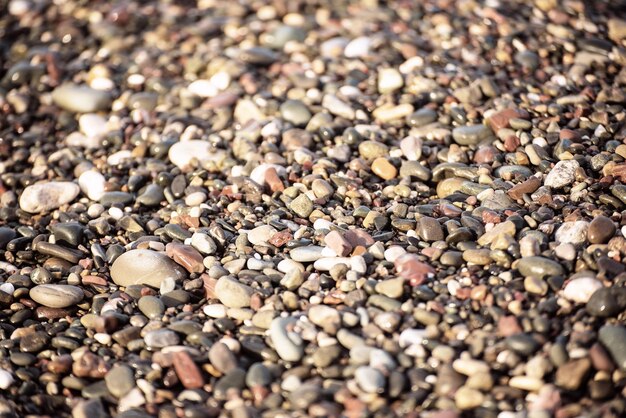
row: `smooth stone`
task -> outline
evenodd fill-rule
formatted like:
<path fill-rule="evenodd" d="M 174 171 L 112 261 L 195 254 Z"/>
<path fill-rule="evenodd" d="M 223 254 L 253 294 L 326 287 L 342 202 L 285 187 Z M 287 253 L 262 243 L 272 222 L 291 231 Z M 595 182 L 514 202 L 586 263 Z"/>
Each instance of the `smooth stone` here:
<path fill-rule="evenodd" d="M 361 366 L 356 369 L 355 374 L 355 379 L 361 389 L 367 393 L 380 393 L 384 391 L 385 385 L 386 383 L 384 375 L 378 370 L 372 367 L 366 366 Z"/>
<path fill-rule="evenodd" d="M 76 286 L 71 285 L 51 284 L 42 284 L 32 288 L 29 293 L 31 299 L 40 304 L 52 308 L 66 308 L 77 304 L 83 299 L 84 293 L 82 289 Z"/>
<path fill-rule="evenodd" d="M 425 241 L 431 242 L 444 240 L 444 234 L 443 229 L 440 223 L 435 218 L 429 217 L 423 217 L 418 220 L 418 226 L 417 231 L 420 237 Z"/>
<path fill-rule="evenodd" d="M 608 242 L 614 235 L 616 231 L 615 225 L 611 219 L 605 216 L 596 216 L 590 223 L 587 232 L 587 237 L 590 243 L 595 244 L 602 244 Z"/>
<path fill-rule="evenodd" d="M 94 399 L 84 400 L 79 400 L 76 404 L 72 409 L 72 418 L 107 418 L 110 416 L 105 410 L 99 397 Z"/>
<path fill-rule="evenodd" d="M 360 156 L 368 160 L 373 160 L 378 158 L 387 156 L 389 151 L 388 146 L 378 141 L 368 140 L 369 141 L 364 141 L 359 144 L 358 148 Z"/>
<path fill-rule="evenodd" d="M 214 254 L 217 250 L 217 245 L 213 239 L 208 235 L 203 233 L 195 232 L 191 238 L 191 244 L 195 249 L 204 254 L 209 255 Z"/>
<path fill-rule="evenodd" d="M 626 371 L 626 328 L 622 325 L 609 325 L 607 324 L 602 327 L 599 332 L 599 340 L 609 353 L 618 367 L 623 371 Z"/>
<path fill-rule="evenodd" d="M 280 112 L 283 119 L 291 123 L 296 126 L 301 126 L 307 124 L 311 118 L 311 113 L 306 105 L 302 102 L 298 100 L 286 100 L 280 107 Z"/>
<path fill-rule="evenodd" d="M 124 253 L 117 258 L 111 267 L 111 276 L 113 280 L 117 285 L 126 287 L 132 285 L 141 284 L 151 286 L 158 289 L 163 281 L 167 279 L 180 280 L 187 276 L 183 268 L 170 259 L 164 254 L 149 250 L 135 249 Z"/>
<path fill-rule="evenodd" d="M 568 243 L 572 244 L 576 246 L 580 246 L 586 242 L 587 238 L 589 223 L 585 221 L 573 221 L 563 223 L 555 233 L 555 238 L 557 242 L 562 243 Z"/>
<path fill-rule="evenodd" d="M 328 306 L 322 305 L 314 305 L 309 308 L 307 315 L 310 321 L 314 324 L 322 328 L 326 332 L 334 336 L 341 324 L 341 316 L 337 310 Z"/>
<path fill-rule="evenodd" d="M 163 316 L 165 310 L 165 306 L 162 301 L 158 297 L 152 296 L 142 296 L 137 303 L 138 308 L 144 315 L 150 319 L 157 319 Z"/>
<path fill-rule="evenodd" d="M 9 371 L 2 369 L 0 369 L 0 388 L 1 390 L 5 390 L 11 387 L 15 381 L 14 377 L 13 376 Z"/>
<path fill-rule="evenodd" d="M 228 346 L 220 342 L 216 342 L 218 343 L 213 344 L 209 351 L 208 356 L 209 360 L 214 367 L 222 373 L 226 374 L 237 368 L 238 366 L 237 358 L 235 356 Z"/>
<path fill-rule="evenodd" d="M 563 290 L 563 296 L 570 301 L 577 303 L 587 303 L 595 292 L 603 287 L 602 283 L 598 280 L 588 277 L 579 277 L 568 282 Z"/>
<path fill-rule="evenodd" d="M 322 100 L 322 107 L 327 110 L 332 114 L 346 119 L 351 120 L 355 119 L 356 115 L 356 111 L 350 104 L 346 103 L 333 94 L 325 94 Z"/>
<path fill-rule="evenodd" d="M 135 387 L 135 381 L 133 369 L 125 365 L 121 365 L 117 364 L 105 376 L 104 378 L 107 388 L 111 394 L 117 398 L 123 397 Z"/>
<path fill-rule="evenodd" d="M 218 162 L 223 158 L 225 154 L 223 150 L 212 150 L 211 144 L 209 142 L 201 140 L 191 140 L 174 143 L 168 152 L 168 156 L 171 162 L 183 171 L 189 170 L 192 166 L 192 162 L 196 161 L 201 165 L 207 162 L 212 161 Z"/>
<path fill-rule="evenodd" d="M 393 299 L 401 298 L 404 292 L 404 285 L 405 279 L 401 278 L 395 278 L 393 279 L 388 279 L 377 283 L 375 287 L 376 292 L 383 295 Z"/>
<path fill-rule="evenodd" d="M 324 247 L 318 246 L 305 246 L 291 249 L 289 253 L 290 256 L 293 261 L 304 263 L 315 262 L 323 257 L 322 251 L 324 250 Z"/>
<path fill-rule="evenodd" d="M 544 257 L 534 256 L 524 257 L 520 259 L 517 265 L 517 269 L 524 277 L 533 276 L 541 278 L 548 276 L 562 276 L 564 272 L 563 267 L 557 262 Z"/>
<path fill-rule="evenodd" d="M 147 206 L 158 206 L 161 202 L 165 200 L 164 191 L 162 187 L 156 184 L 149 184 L 145 189 L 141 195 L 137 197 L 136 202 L 142 205 Z"/>
<path fill-rule="evenodd" d="M 55 224 L 50 228 L 54 236 L 57 241 L 63 241 L 67 243 L 75 246 L 81 243 L 85 226 L 77 222 L 66 222 L 64 223 L 59 223 Z"/>
<path fill-rule="evenodd" d="M 25 211 L 31 213 L 39 213 L 48 212 L 72 201 L 77 197 L 80 191 L 79 186 L 71 182 L 62 182 L 50 181 L 52 182 L 34 184 L 25 188 L 20 197 L 19 202 L 20 208 Z"/>
<path fill-rule="evenodd" d="M 266 244 L 269 240 L 277 231 L 275 228 L 269 225 L 261 225 L 249 231 L 247 234 L 248 241 L 253 245 L 261 245 Z"/>
<path fill-rule="evenodd" d="M 564 161 L 559 161 L 547 175 L 544 181 L 544 185 L 554 189 L 558 189 L 574 183 L 576 171 L 580 166 L 577 160 L 566 160 Z"/>
<path fill-rule="evenodd" d="M 301 339 L 297 334 L 287 331 L 287 327 L 296 322 L 296 318 L 292 317 L 277 317 L 272 322 L 269 331 L 269 336 L 277 353 L 281 359 L 290 362 L 296 362 L 300 360 L 304 354 L 303 343 Z"/>
<path fill-rule="evenodd" d="M 190 273 L 203 273 L 205 269 L 203 262 L 203 257 L 194 247 L 176 242 L 171 242 L 166 245 L 166 254 L 178 264 L 182 266 Z"/>
<path fill-rule="evenodd" d="M 476 145 L 484 141 L 492 142 L 494 139 L 492 130 L 486 125 L 471 125 L 467 126 L 461 126 L 453 129 L 452 134 L 453 140 L 460 145 Z"/>
<path fill-rule="evenodd" d="M 167 329 L 158 329 L 147 332 L 144 338 L 145 344 L 150 348 L 163 348 L 178 345 L 180 341 L 179 337 L 174 331 Z"/>
<path fill-rule="evenodd" d="M 70 83 L 66 83 L 54 89 L 52 93 L 52 99 L 57 105 L 70 112 L 83 113 L 90 113 L 108 109 L 111 105 L 111 98 L 108 92 L 91 88 L 87 86 L 81 86 Z"/>
<path fill-rule="evenodd" d="M 598 317 L 610 317 L 615 316 L 620 313 L 623 309 L 626 309 L 626 288 L 605 287 L 601 287 L 593 293 L 587 302 L 586 309 L 591 315 Z"/>
<path fill-rule="evenodd" d="M 482 246 L 488 246 L 499 237 L 506 236 L 514 237 L 516 232 L 515 224 L 511 221 L 506 221 L 496 225 L 491 229 L 478 238 L 477 243 Z"/>
<path fill-rule="evenodd" d="M 484 402 L 484 395 L 479 391 L 475 389 L 470 388 L 466 386 L 461 386 L 456 392 L 454 396 L 456 407 L 461 410 L 469 410 L 477 408 Z"/>
<path fill-rule="evenodd" d="M 87 170 L 80 175 L 78 181 L 79 186 L 82 192 L 91 200 L 95 201 L 99 201 L 105 192 L 105 186 L 106 180 L 104 176 L 99 172 L 94 170 Z"/>
<path fill-rule="evenodd" d="M 100 198 L 99 201 L 103 206 L 108 207 L 115 205 L 123 205 L 125 206 L 133 202 L 134 196 L 130 193 L 125 192 L 121 191 L 111 191 L 107 192 L 104 192 Z"/>
<path fill-rule="evenodd" d="M 403 87 L 404 81 L 402 74 L 398 70 L 394 68 L 383 68 L 378 71 L 378 90 L 380 94 L 385 94 L 393 92 Z"/>
<path fill-rule="evenodd" d="M 4 249 L 9 242 L 15 238 L 17 234 L 16 233 L 12 228 L 6 227 L 0 227 L 0 249 Z"/>
<path fill-rule="evenodd" d="M 215 287 L 215 293 L 220 302 L 226 306 L 232 308 L 240 308 L 249 307 L 250 305 L 251 298 L 254 292 L 252 288 L 228 276 L 224 276 L 217 280 Z"/>

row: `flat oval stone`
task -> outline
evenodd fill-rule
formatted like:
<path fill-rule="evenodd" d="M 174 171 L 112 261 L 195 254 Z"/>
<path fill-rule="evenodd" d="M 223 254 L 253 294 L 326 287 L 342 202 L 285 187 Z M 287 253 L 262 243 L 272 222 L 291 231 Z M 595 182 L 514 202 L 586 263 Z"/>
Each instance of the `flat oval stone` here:
<path fill-rule="evenodd" d="M 81 86 L 71 83 L 67 83 L 56 88 L 52 93 L 52 99 L 57 105 L 68 111 L 80 113 L 89 113 L 107 109 L 111 106 L 111 98 L 108 92 L 91 88 L 86 86 Z"/>
<path fill-rule="evenodd" d="M 224 150 L 212 150 L 210 142 L 199 140 L 192 140 L 190 141 L 184 141 L 175 143 L 169 150 L 168 154 L 170 161 L 182 170 L 186 170 L 190 169 L 194 160 L 201 164 L 208 161 L 220 161 L 224 156 Z"/>
<path fill-rule="evenodd" d="M 467 126 L 461 126 L 456 128 L 452 131 L 452 135 L 455 142 L 460 145 L 475 145 L 486 140 L 493 141 L 494 138 L 491 130 L 488 126 L 484 125 L 471 125 Z"/>
<path fill-rule="evenodd" d="M 64 308 L 72 306 L 81 301 L 84 297 L 84 293 L 82 289 L 76 286 L 56 284 L 42 284 L 32 288 L 29 293 L 30 297 L 36 302 L 44 306 L 52 308 Z"/>
<path fill-rule="evenodd" d="M 175 280 L 179 280 L 185 278 L 186 274 L 183 268 L 174 262 L 164 254 L 148 250 L 139 249 L 129 251 L 121 255 L 116 259 L 111 268 L 111 276 L 114 282 L 121 286 L 128 286 L 136 284 L 141 284 L 159 288 L 161 283 L 166 279 L 171 278 Z"/>
<path fill-rule="evenodd" d="M 48 212 L 74 200 L 78 195 L 80 191 L 79 186 L 71 182 L 53 182 L 39 183 L 26 187 L 22 193 L 19 200 L 20 208 L 25 211 L 31 213 L 41 213 Z"/>
<path fill-rule="evenodd" d="M 522 275 L 526 277 L 529 276 L 533 276 L 541 278 L 548 276 L 559 276 L 563 275 L 563 267 L 557 262 L 543 257 L 533 256 L 528 257 L 524 257 L 518 261 L 517 268 Z"/>

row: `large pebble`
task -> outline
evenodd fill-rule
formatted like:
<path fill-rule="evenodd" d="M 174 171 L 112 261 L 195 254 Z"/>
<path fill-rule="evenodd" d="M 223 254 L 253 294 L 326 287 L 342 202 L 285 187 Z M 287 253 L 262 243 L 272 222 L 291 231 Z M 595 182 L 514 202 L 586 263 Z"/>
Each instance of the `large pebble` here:
<path fill-rule="evenodd" d="M 456 128 L 452 131 L 452 135 L 455 142 L 460 145 L 475 145 L 485 141 L 490 142 L 494 140 L 493 133 L 489 127 L 485 125 L 471 125 L 467 126 L 461 126 Z"/>
<path fill-rule="evenodd" d="M 104 176 L 100 173 L 94 170 L 87 170 L 80 175 L 78 181 L 80 188 L 85 195 L 90 199 L 95 201 L 99 201 L 105 193 L 105 186 L 106 180 Z"/>
<path fill-rule="evenodd" d="M 82 289 L 76 286 L 71 285 L 51 284 L 42 284 L 32 288 L 29 293 L 31 299 L 40 304 L 52 308 L 65 308 L 75 305 L 83 299 L 84 293 Z"/>
<path fill-rule="evenodd" d="M 608 350 L 617 366 L 623 371 L 626 371 L 626 328 L 622 325 L 604 325 L 599 332 L 599 339 L 603 346 Z"/>
<path fill-rule="evenodd" d="M 378 393 L 384 391 L 385 385 L 385 378 L 383 374 L 378 370 L 372 367 L 366 366 L 360 366 L 355 372 L 355 379 L 359 386 L 362 390 L 368 393 Z"/>
<path fill-rule="evenodd" d="M 563 294 L 566 299 L 578 303 L 587 303 L 591 297 L 597 290 L 602 288 L 603 286 L 600 281 L 590 277 L 579 277 L 568 282 L 563 290 Z"/>
<path fill-rule="evenodd" d="M 296 334 L 292 332 L 289 332 L 287 328 L 297 321 L 292 317 L 277 317 L 272 322 L 269 331 L 269 336 L 273 343 L 274 347 L 280 358 L 286 361 L 293 362 L 299 361 L 302 357 L 304 353 L 302 339 Z"/>
<path fill-rule="evenodd" d="M 540 278 L 548 276 L 559 276 L 563 275 L 563 267 L 557 262 L 544 257 L 534 256 L 524 257 L 520 259 L 517 265 L 517 268 L 524 277 L 531 276 L 539 277 Z"/>
<path fill-rule="evenodd" d="M 223 159 L 225 154 L 223 150 L 213 150 L 209 142 L 200 140 L 192 140 L 188 141 L 183 141 L 175 143 L 169 150 L 168 155 L 171 162 L 183 171 L 188 170 L 191 168 L 194 161 L 201 165 L 207 162 L 212 161 L 218 162 Z"/>
<path fill-rule="evenodd" d="M 569 222 L 564 222 L 559 228 L 555 234 L 555 238 L 557 242 L 562 243 L 569 243 L 574 245 L 579 246 L 586 242 L 587 238 L 589 223 L 585 221 L 573 221 Z"/>
<path fill-rule="evenodd" d="M 250 306 L 251 297 L 254 292 L 252 288 L 234 279 L 227 276 L 219 278 L 215 287 L 215 293 L 217 297 L 225 306 L 233 308 L 241 308 Z"/>
<path fill-rule="evenodd" d="M 580 166 L 577 160 L 567 160 L 565 161 L 559 161 L 547 175 L 544 181 L 544 185 L 556 189 L 564 187 L 573 183 L 575 179 L 576 171 Z"/>
<path fill-rule="evenodd" d="M 111 104 L 111 96 L 105 91 L 98 90 L 85 86 L 80 86 L 75 84 L 67 83 L 56 88 L 52 93 L 52 98 L 55 103 L 66 110 L 79 113 L 88 113 L 108 109 Z"/>
<path fill-rule="evenodd" d="M 113 264 L 111 268 L 111 277 L 116 284 L 122 286 L 128 286 L 137 284 L 141 284 L 159 288 L 162 282 L 167 279 L 179 280 L 185 278 L 186 274 L 183 268 L 178 265 L 164 254 L 153 251 L 140 249 L 136 249 L 127 252 L 118 257 Z"/>
<path fill-rule="evenodd" d="M 39 183 L 26 187 L 22 193 L 19 200 L 20 208 L 25 211 L 31 213 L 39 213 L 48 212 L 72 201 L 77 197 L 80 191 L 79 186 L 71 182 L 59 182 L 54 181 L 46 183 Z"/>

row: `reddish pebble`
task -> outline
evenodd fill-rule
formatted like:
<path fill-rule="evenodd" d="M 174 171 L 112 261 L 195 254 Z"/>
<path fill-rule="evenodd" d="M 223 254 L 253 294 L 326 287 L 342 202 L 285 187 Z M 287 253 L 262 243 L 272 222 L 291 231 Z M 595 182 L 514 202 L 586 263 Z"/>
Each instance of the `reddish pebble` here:
<path fill-rule="evenodd" d="M 361 245 L 361 246 L 368 247 L 374 244 L 374 240 L 369 233 L 361 229 L 351 229 L 344 234 L 345 239 L 354 247 Z"/>
<path fill-rule="evenodd" d="M 289 230 L 285 229 L 285 230 L 274 233 L 268 241 L 270 244 L 280 248 L 281 247 L 285 245 L 285 244 L 293 238 L 292 234 Z"/>
<path fill-rule="evenodd" d="M 352 245 L 343 236 L 339 231 L 333 230 L 326 235 L 324 239 L 326 246 L 333 250 L 338 256 L 345 256 L 349 255 L 352 249 Z"/>
<path fill-rule="evenodd" d="M 73 360 L 70 354 L 65 354 L 60 356 L 55 357 L 46 364 L 46 367 L 49 372 L 56 374 L 65 374 L 71 371 Z"/>
<path fill-rule="evenodd" d="M 173 365 L 179 380 L 186 389 L 200 389 L 204 384 L 204 380 L 199 369 L 189 354 L 185 351 L 175 352 L 173 356 Z"/>
<path fill-rule="evenodd" d="M 103 378 L 109 369 L 104 360 L 104 359 L 93 353 L 87 351 L 76 361 L 72 364 L 72 372 L 76 377 Z"/>
<path fill-rule="evenodd" d="M 498 334 L 504 337 L 506 337 L 518 334 L 522 332 L 522 330 L 517 320 L 514 316 L 502 316 L 498 321 Z"/>
<path fill-rule="evenodd" d="M 279 192 L 284 190 L 285 188 L 275 168 L 271 167 L 266 170 L 265 175 L 265 180 L 269 187 L 272 192 Z"/>
<path fill-rule="evenodd" d="M 507 194 L 513 199 L 517 200 L 522 198 L 524 194 L 530 194 L 536 191 L 541 185 L 541 180 L 540 178 L 532 176 L 523 182 L 516 185 L 508 190 Z"/>
<path fill-rule="evenodd" d="M 182 266 L 191 273 L 200 273 L 204 272 L 203 257 L 196 249 L 188 245 L 173 242 L 166 245 L 166 254 L 177 263 Z"/>
<path fill-rule="evenodd" d="M 85 285 L 97 285 L 104 286 L 108 285 L 108 283 L 106 279 L 102 277 L 92 275 L 82 276 L 82 283 Z"/>
<path fill-rule="evenodd" d="M 414 254 L 404 254 L 396 259 L 394 263 L 398 275 L 403 278 L 408 279 L 410 284 L 414 286 L 421 284 L 431 275 L 435 275 L 435 269 L 431 266 L 419 260 L 418 256 Z"/>

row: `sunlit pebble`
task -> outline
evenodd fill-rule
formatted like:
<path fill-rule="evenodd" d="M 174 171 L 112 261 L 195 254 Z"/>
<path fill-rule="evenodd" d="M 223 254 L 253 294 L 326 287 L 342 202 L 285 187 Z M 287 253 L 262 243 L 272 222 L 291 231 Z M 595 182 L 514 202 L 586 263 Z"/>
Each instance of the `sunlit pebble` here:
<path fill-rule="evenodd" d="M 15 289 L 13 284 L 9 283 L 2 283 L 0 286 L 0 291 L 2 291 L 5 293 L 9 294 L 13 294 L 13 293 Z"/>
<path fill-rule="evenodd" d="M 28 13 L 32 6 L 31 2 L 24 0 L 11 0 L 8 6 L 8 10 L 11 15 L 15 16 L 20 17 Z"/>
<path fill-rule="evenodd" d="M 115 84 L 111 79 L 98 77 L 93 79 L 92 79 L 89 84 L 90 87 L 97 90 L 107 91 L 111 90 L 115 88 Z"/>
<path fill-rule="evenodd" d="M 131 87 L 138 87 L 142 86 L 145 82 L 145 78 L 143 75 L 139 74 L 132 74 L 128 76 L 127 81 L 128 85 Z"/>
<path fill-rule="evenodd" d="M 117 220 L 121 219 L 124 215 L 123 211 L 119 208 L 115 207 L 111 207 L 108 212 L 111 217 L 116 220 Z"/>

